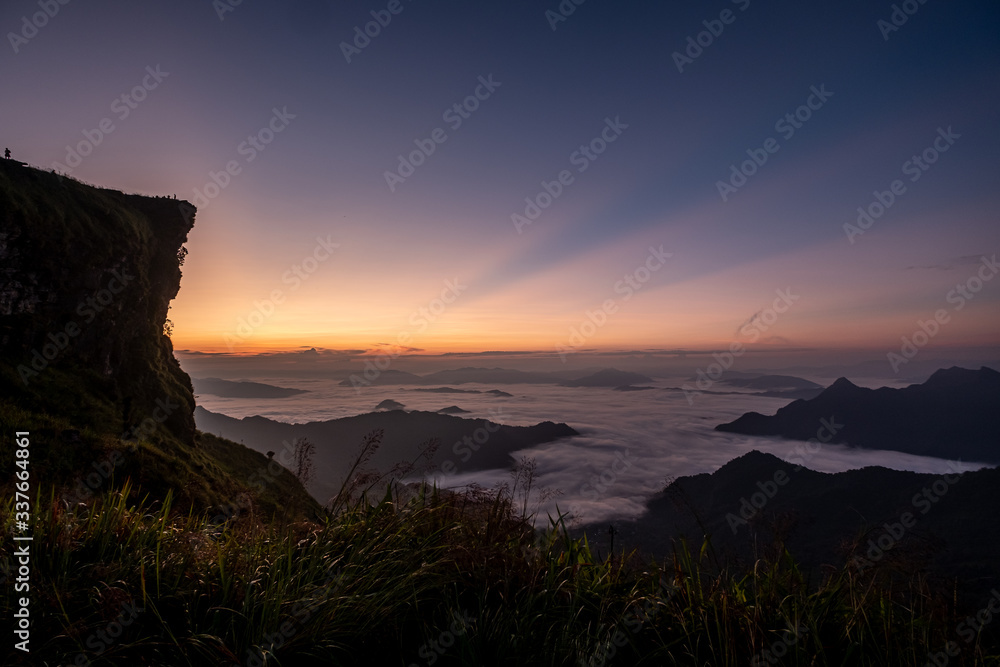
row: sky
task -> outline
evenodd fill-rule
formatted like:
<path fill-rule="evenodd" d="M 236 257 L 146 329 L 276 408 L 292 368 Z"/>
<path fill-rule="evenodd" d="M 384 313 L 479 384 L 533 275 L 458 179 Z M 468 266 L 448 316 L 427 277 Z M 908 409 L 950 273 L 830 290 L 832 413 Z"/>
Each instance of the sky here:
<path fill-rule="evenodd" d="M 7 0 L 0 7 L 1 141 L 17 159 L 105 187 L 187 200 L 198 206 L 179 294 L 169 311 L 177 350 L 239 354 L 319 348 L 353 355 L 506 351 L 718 350 L 738 345 L 760 350 L 865 350 L 882 359 L 905 348 L 998 349 L 1000 173 L 1000 6 L 987 0 L 823 3 L 739 1 L 635 3 L 605 0 L 525 2 L 178 0 L 170 2 Z"/>

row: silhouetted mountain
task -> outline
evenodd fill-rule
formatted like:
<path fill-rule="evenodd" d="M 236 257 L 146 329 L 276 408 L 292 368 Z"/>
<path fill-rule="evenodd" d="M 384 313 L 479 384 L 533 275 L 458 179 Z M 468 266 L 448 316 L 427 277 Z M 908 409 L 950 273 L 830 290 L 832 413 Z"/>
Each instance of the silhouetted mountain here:
<path fill-rule="evenodd" d="M 461 389 L 449 387 L 439 387 L 435 388 L 414 388 L 413 391 L 430 393 L 453 394 L 479 394 L 483 392 L 476 390 Z"/>
<path fill-rule="evenodd" d="M 305 390 L 279 387 L 261 383 L 242 381 L 229 381 L 216 378 L 192 378 L 194 392 L 200 394 L 209 394 L 222 397 L 233 398 L 284 398 L 309 392 Z"/>
<path fill-rule="evenodd" d="M 379 411 L 402 410 L 406 406 L 401 403 L 391 399 L 385 399 L 376 406 L 375 410 Z"/>
<path fill-rule="evenodd" d="M 441 414 L 467 414 L 471 412 L 454 405 L 452 406 L 446 407 L 436 411 Z"/>
<path fill-rule="evenodd" d="M 361 386 L 378 385 L 396 385 L 423 384 L 423 379 L 419 376 L 411 373 L 390 369 L 382 371 L 376 376 L 370 379 L 358 373 L 358 377 L 363 378 L 363 382 Z M 355 381 L 349 378 L 339 382 L 339 386 L 355 386 Z"/>
<path fill-rule="evenodd" d="M 853 562 L 862 569 L 890 562 L 915 572 L 928 571 L 938 576 L 956 577 L 972 588 L 987 588 L 1000 582 L 1000 496 L 996 491 L 1000 482 L 1000 470 L 989 468 L 959 475 L 930 475 L 871 467 L 834 474 L 819 473 L 755 451 L 729 462 L 714 473 L 679 478 L 648 502 L 646 514 L 634 521 L 615 522 L 617 547 L 636 548 L 658 559 L 670 554 L 675 539 L 684 535 L 697 548 L 707 532 L 715 552 L 735 555 L 738 560 L 753 561 L 756 545 L 771 544 L 774 536 L 782 540 L 797 561 L 810 568 Z M 596 536 L 606 552 L 605 526 L 593 525 L 587 534 Z M 877 545 L 882 538 L 882 552 L 870 548 L 869 539 Z M 905 512 L 909 514 L 903 532 L 898 531 Z M 891 529 L 899 537 L 882 537 Z"/>
<path fill-rule="evenodd" d="M 823 420 L 836 426 L 831 442 L 873 449 L 885 449 L 941 458 L 1000 464 L 1000 373 L 985 367 L 977 371 L 953 367 L 935 372 L 924 384 L 912 385 L 902 389 L 882 388 L 874 390 L 858 387 L 845 378 L 840 378 L 818 396 L 810 400 L 797 400 L 782 408 L 772 417 L 750 411 L 733 422 L 717 426 L 716 430 L 750 435 L 777 436 L 799 440 L 815 439 L 824 427 Z"/>
<path fill-rule="evenodd" d="M 554 384 L 562 381 L 564 376 L 545 373 L 535 373 L 509 369 L 464 367 L 463 368 L 440 371 L 421 376 L 406 372 L 389 369 L 370 379 L 365 377 L 363 381 L 370 385 L 442 385 L 471 383 L 488 384 Z M 356 381 L 349 378 L 340 382 L 340 386 L 354 386 Z"/>
<path fill-rule="evenodd" d="M 462 394 L 487 394 L 502 397 L 513 397 L 509 393 L 499 390 L 480 391 L 480 390 L 461 389 L 449 387 L 439 387 L 435 388 L 415 388 L 413 391 L 432 393 L 451 394 L 461 393 Z"/>
<path fill-rule="evenodd" d="M 199 429 L 241 442 L 260 452 L 273 451 L 280 462 L 282 452 L 290 450 L 297 439 L 306 438 L 316 445 L 314 481 L 309 484 L 309 491 L 323 503 L 336 493 L 356 456 L 360 444 L 366 435 L 378 429 L 384 430 L 383 444 L 369 464 L 385 472 L 398 463 L 416 459 L 421 444 L 432 438 L 440 440 L 440 446 L 431 462 L 447 475 L 492 469 L 503 469 L 512 465 L 511 452 L 579 434 L 563 423 L 543 422 L 533 426 L 507 426 L 480 419 L 475 420 L 421 411 L 404 412 L 399 410 L 373 413 L 327 421 L 298 424 L 283 423 L 256 416 L 238 419 L 210 412 L 199 406 L 194 412 Z M 442 484 L 447 487 L 447 476 Z"/>
<path fill-rule="evenodd" d="M 628 372 L 608 368 L 575 380 L 566 381 L 562 383 L 564 386 L 573 387 L 616 387 L 651 382 L 652 378 L 638 373 Z"/>
<path fill-rule="evenodd" d="M 636 386 L 627 385 L 623 386 L 619 386 L 614 388 L 615 391 L 628 392 L 651 390 L 655 389 L 655 387 L 647 386 Z"/>
<path fill-rule="evenodd" d="M 792 390 L 823 389 L 822 385 L 798 377 L 785 375 L 762 375 L 754 377 L 730 377 L 724 376 L 719 382 L 723 384 L 751 389 L 756 389 L 768 391 L 787 391 Z"/>
<path fill-rule="evenodd" d="M 548 373 L 528 372 L 517 370 L 497 368 L 486 368 L 464 367 L 459 369 L 447 370 L 432 373 L 423 377 L 423 382 L 429 384 L 463 384 L 468 383 L 491 384 L 550 384 L 560 382 L 559 378 Z"/>
<path fill-rule="evenodd" d="M 687 389 L 680 387 L 666 387 L 661 391 L 690 394 L 725 395 L 751 397 L 781 398 L 790 400 L 801 399 L 810 399 L 819 395 L 823 390 L 822 388 L 775 391 L 758 391 L 754 392 L 742 391 L 725 391 L 694 389 Z"/>
<path fill-rule="evenodd" d="M 837 378 L 842 376 L 872 378 L 884 377 L 888 366 L 884 356 L 880 358 L 847 365 L 807 366 L 796 366 L 783 368 L 782 372 L 822 377 Z M 918 384 L 923 382 L 940 369 L 947 368 L 964 363 L 967 366 L 983 366 L 1000 371 L 1000 361 L 965 362 L 955 359 L 947 359 L 928 357 L 919 354 L 900 369 L 905 375 L 900 380 Z"/>
<path fill-rule="evenodd" d="M 365 379 L 360 373 L 340 382 L 340 386 L 355 386 L 361 380 L 362 386 L 375 385 L 458 385 L 471 383 L 482 384 L 562 384 L 566 386 L 607 386 L 611 387 L 653 381 L 649 377 L 639 374 L 607 369 L 589 375 L 586 371 L 534 372 L 500 368 L 465 367 L 438 371 L 422 376 L 402 371 L 390 370 L 383 371 L 377 376 Z M 504 396 L 510 395 L 498 390 L 487 392 Z"/>

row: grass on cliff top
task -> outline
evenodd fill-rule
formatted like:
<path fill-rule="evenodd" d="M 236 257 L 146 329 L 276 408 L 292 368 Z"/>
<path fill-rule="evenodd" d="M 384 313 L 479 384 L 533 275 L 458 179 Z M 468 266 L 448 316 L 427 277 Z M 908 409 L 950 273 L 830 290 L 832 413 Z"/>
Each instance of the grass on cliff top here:
<path fill-rule="evenodd" d="M 31 168 L 0 166 L 0 200 L 5 204 L 0 213 L 0 227 L 15 227 L 21 229 L 26 238 L 20 241 L 29 243 L 34 256 L 58 258 L 76 255 L 84 249 L 92 257 L 94 266 L 113 265 L 122 254 L 141 253 L 149 241 L 149 229 L 145 220 L 122 204 L 127 196 L 119 192 L 90 186 L 70 178 Z"/>
<path fill-rule="evenodd" d="M 31 411 L 8 399 L 0 399 L 0 432 L 28 431 L 31 435 L 31 469 L 34 480 L 41 480 L 50 485 L 60 498 L 72 503 L 87 503 L 107 492 L 122 489 L 131 480 L 130 489 L 141 488 L 143 493 L 159 499 L 173 493 L 175 508 L 202 513 L 232 515 L 252 509 L 263 520 L 291 521 L 318 516 L 322 509 L 291 473 L 263 455 L 240 444 L 205 433 L 196 433 L 194 446 L 158 434 L 151 438 L 124 439 L 111 433 L 81 426 L 77 421 L 66 417 Z M 8 470 L 13 470 L 13 437 L 0 441 L 0 463 Z M 12 494 L 13 476 L 7 476 L 0 488 L 7 495 Z"/>

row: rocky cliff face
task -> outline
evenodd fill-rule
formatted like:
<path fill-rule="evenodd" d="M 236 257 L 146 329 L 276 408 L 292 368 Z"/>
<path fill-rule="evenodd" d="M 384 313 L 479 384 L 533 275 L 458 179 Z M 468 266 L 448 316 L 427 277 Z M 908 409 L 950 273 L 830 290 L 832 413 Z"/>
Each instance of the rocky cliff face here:
<path fill-rule="evenodd" d="M 194 442 L 193 397 L 190 381 L 173 357 L 171 343 L 163 331 L 169 305 L 179 290 L 182 246 L 193 223 L 193 208 L 177 200 L 129 195 L 95 187 L 6 161 L 0 161 L 0 391 L 33 410 L 69 416 L 74 423 L 120 434 L 171 437 L 190 445 Z"/>
<path fill-rule="evenodd" d="M 173 497 L 177 511 L 207 511 L 211 517 L 231 519 L 243 512 L 289 520 L 315 515 L 321 510 L 291 472 L 244 446 L 195 431 L 192 383 L 176 361 L 164 327 L 170 303 L 179 290 L 184 243 L 193 223 L 194 208 L 178 200 L 127 195 L 0 160 L 0 432 L 30 431 L 32 476 L 41 495 L 72 506 L 107 493 L 128 489 L 135 499 Z M 11 438 L 0 438 L 0 460 L 12 456 Z M 0 491 L 11 492 L 0 476 Z"/>

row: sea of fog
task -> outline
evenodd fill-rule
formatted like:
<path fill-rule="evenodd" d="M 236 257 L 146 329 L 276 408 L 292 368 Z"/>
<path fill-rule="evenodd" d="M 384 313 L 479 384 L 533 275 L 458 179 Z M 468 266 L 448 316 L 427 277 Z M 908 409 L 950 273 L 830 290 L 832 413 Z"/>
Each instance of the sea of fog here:
<path fill-rule="evenodd" d="M 574 522 L 592 522 L 633 517 L 643 512 L 645 501 L 673 478 L 714 471 L 732 459 L 755 449 L 818 471 L 837 472 L 874 465 L 929 474 L 983 468 L 983 464 L 961 463 L 888 451 L 855 449 L 829 443 L 811 451 L 801 442 L 715 432 L 714 427 L 752 410 L 770 415 L 790 401 L 747 394 L 721 395 L 702 393 L 688 399 L 683 392 L 665 390 L 686 383 L 684 378 L 651 382 L 652 390 L 624 392 L 606 388 L 575 388 L 547 385 L 460 385 L 455 388 L 484 391 L 499 389 L 514 395 L 508 398 L 473 393 L 445 394 L 423 392 L 404 386 L 342 387 L 334 380 L 272 377 L 235 378 L 306 390 L 310 393 L 279 399 L 238 399 L 199 394 L 196 402 L 208 410 L 238 418 L 256 415 L 291 423 L 327 420 L 370 412 L 385 398 L 400 402 L 409 410 L 435 411 L 454 405 L 470 412 L 459 417 L 489 420 L 511 425 L 531 425 L 544 421 L 565 422 L 582 435 L 530 448 L 514 455 L 530 457 L 537 463 L 536 489 L 559 493 L 543 501 L 539 496 L 531 501 L 542 519 L 557 509 L 573 512 Z M 510 480 L 509 470 L 495 470 L 447 478 L 447 487 L 457 487 L 474 482 L 486 487 Z M 889 383 L 875 379 L 855 381 L 862 386 L 883 386 Z M 712 390 L 729 389 L 716 384 Z M 828 385 L 829 379 L 813 378 Z"/>

